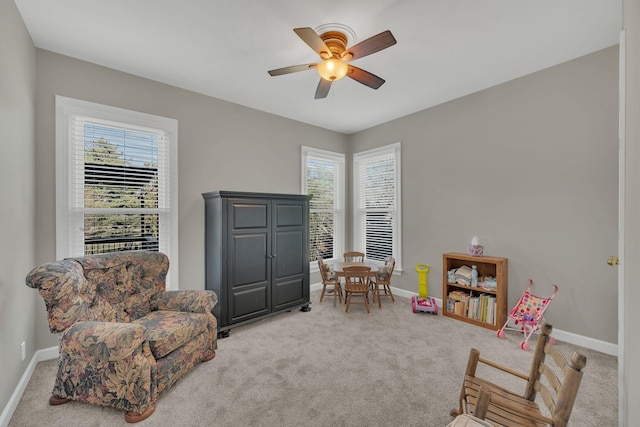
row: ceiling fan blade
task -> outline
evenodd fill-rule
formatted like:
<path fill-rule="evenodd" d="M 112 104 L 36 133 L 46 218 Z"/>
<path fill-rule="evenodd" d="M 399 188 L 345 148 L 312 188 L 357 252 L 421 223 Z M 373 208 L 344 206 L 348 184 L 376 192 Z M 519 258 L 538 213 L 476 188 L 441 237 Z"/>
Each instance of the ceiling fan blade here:
<path fill-rule="evenodd" d="M 320 37 L 312 28 L 308 27 L 301 28 L 295 28 L 294 31 L 300 38 L 316 52 L 320 55 L 322 59 L 327 59 L 332 57 L 332 53 L 325 43 Z"/>
<path fill-rule="evenodd" d="M 296 65 L 268 71 L 271 76 L 276 76 L 303 71 L 313 68 L 317 65 L 315 64 L 302 64 L 300 65 Z"/>
<path fill-rule="evenodd" d="M 388 30 L 369 38 L 349 48 L 343 53 L 342 58 L 348 61 L 357 59 L 385 49 L 393 45 L 397 42 L 391 32 Z"/>
<path fill-rule="evenodd" d="M 349 65 L 348 69 L 347 76 L 355 80 L 360 83 L 369 87 L 373 89 L 378 89 L 381 85 L 385 83 L 385 80 L 369 72 L 359 68 Z"/>
<path fill-rule="evenodd" d="M 317 99 L 326 98 L 330 89 L 332 82 L 321 78 L 316 91 L 314 99 Z"/>

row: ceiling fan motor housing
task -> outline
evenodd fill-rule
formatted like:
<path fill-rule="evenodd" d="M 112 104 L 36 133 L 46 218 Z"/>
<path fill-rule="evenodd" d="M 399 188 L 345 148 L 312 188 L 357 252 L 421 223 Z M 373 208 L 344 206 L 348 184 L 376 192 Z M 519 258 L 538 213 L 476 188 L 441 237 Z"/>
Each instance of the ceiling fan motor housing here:
<path fill-rule="evenodd" d="M 332 56 L 339 58 L 341 58 L 347 46 L 347 38 L 345 34 L 337 31 L 329 31 L 320 35 L 320 37 L 324 42 L 331 52 Z"/>

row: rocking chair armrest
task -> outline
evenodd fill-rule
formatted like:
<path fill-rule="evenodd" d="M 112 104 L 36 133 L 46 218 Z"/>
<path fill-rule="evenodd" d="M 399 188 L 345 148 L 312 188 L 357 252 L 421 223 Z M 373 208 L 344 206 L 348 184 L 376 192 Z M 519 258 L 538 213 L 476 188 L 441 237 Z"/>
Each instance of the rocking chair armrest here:
<path fill-rule="evenodd" d="M 137 349 L 142 346 L 146 339 L 146 328 L 137 324 L 114 322 L 77 322 L 67 329 L 62 335 L 60 343 L 60 353 L 78 356 L 88 359 L 111 362 L 120 360 L 130 355 Z"/>
<path fill-rule="evenodd" d="M 482 386 L 480 386 L 474 409 L 474 416 L 483 420 L 484 420 L 487 414 L 491 398 L 491 393 Z"/>
<path fill-rule="evenodd" d="M 529 376 L 522 373 L 501 365 L 489 360 L 479 357 L 478 361 L 486 365 L 490 366 L 494 368 L 510 374 L 518 377 L 526 381 L 530 380 L 529 379 Z"/>
<path fill-rule="evenodd" d="M 157 310 L 163 310 L 199 313 L 211 313 L 218 302 L 217 294 L 213 291 L 203 290 L 181 290 L 177 291 L 167 291 L 162 293 L 156 297 Z"/>

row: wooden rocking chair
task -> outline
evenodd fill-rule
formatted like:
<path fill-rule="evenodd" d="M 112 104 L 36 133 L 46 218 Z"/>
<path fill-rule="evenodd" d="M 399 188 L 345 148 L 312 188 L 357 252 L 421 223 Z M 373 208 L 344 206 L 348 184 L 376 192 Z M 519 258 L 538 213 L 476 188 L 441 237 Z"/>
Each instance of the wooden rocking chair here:
<path fill-rule="evenodd" d="M 562 427 L 566 426 L 573 408 L 587 358 L 580 353 L 574 352 L 569 363 L 556 348 L 549 343 L 552 326 L 544 323 L 537 341 L 529 376 L 480 357 L 479 351 L 475 349 L 471 350 L 460 396 L 459 408 L 451 411 L 451 415 L 455 417 L 463 413 L 469 414 L 501 426 L 545 426 Z M 525 393 L 521 394 L 510 391 L 476 375 L 478 362 L 522 379 L 526 381 Z M 543 413 L 535 401 L 538 392 L 547 410 Z M 546 355 L 550 355 L 551 364 L 544 363 Z"/>

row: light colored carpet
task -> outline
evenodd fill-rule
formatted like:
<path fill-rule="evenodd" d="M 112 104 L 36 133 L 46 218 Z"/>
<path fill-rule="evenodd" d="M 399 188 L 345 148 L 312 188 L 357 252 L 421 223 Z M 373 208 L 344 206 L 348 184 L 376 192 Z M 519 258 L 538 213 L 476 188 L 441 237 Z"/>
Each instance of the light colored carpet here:
<path fill-rule="evenodd" d="M 216 358 L 199 366 L 159 399 L 155 413 L 137 426 L 446 426 L 451 420 L 449 410 L 456 405 L 470 347 L 478 348 L 484 357 L 527 373 L 532 353 L 519 350 L 520 334 L 510 332 L 505 340 L 498 339 L 494 332 L 441 316 L 412 312 L 409 298 L 398 297 L 395 305 L 384 299 L 382 311 L 375 307 L 368 317 L 363 306 L 353 306 L 345 317 L 344 306 L 333 307 L 331 298 L 318 305 L 319 292 L 312 292 L 312 310 L 306 314 L 297 310 L 233 329 L 230 337 L 220 340 Z M 56 360 L 39 363 L 10 422 L 9 427 L 36 426 L 109 426 L 126 425 L 122 412 L 75 402 L 55 407 L 47 405 L 56 371 Z M 617 358 L 590 350 L 558 342 L 556 347 L 568 357 L 575 349 L 587 355 L 587 365 L 570 424 L 574 426 L 617 426 Z M 523 383 L 514 383 L 507 388 L 523 389 Z"/>

